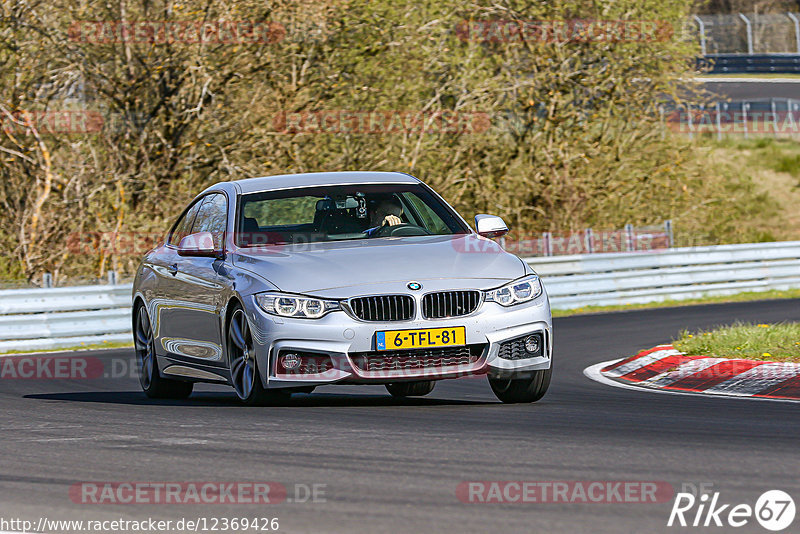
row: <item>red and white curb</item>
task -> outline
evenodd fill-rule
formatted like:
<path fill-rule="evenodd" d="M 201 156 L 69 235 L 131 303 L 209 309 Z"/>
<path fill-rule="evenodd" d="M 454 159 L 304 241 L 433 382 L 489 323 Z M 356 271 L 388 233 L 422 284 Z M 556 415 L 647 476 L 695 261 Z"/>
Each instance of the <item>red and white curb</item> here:
<path fill-rule="evenodd" d="M 672 345 L 661 345 L 624 359 L 605 362 L 586 368 L 583 373 L 589 378 L 605 384 L 628 389 L 643 389 L 665 393 L 699 395 L 714 395 L 743 398 L 800 402 L 800 364 L 686 355 L 678 351 Z"/>

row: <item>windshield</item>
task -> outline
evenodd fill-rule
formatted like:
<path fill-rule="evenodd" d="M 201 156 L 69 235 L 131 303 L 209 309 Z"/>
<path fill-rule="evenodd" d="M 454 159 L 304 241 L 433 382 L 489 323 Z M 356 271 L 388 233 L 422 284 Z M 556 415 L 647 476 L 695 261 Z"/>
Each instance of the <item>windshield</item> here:
<path fill-rule="evenodd" d="M 469 231 L 450 209 L 425 187 L 414 184 L 369 185 L 355 184 L 304 188 L 248 194 L 241 197 L 238 210 L 237 246 L 248 246 L 413 236 L 463 234 Z"/>

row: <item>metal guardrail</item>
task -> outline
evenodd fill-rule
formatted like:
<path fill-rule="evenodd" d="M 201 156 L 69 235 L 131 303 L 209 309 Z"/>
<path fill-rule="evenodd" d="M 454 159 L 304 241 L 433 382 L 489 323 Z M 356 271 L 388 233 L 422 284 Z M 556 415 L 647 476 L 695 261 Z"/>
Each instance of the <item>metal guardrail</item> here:
<path fill-rule="evenodd" d="M 716 295 L 727 295 L 748 291 L 782 290 L 800 288 L 800 242 L 767 243 L 680 248 L 650 253 L 621 253 L 532 258 L 525 259 L 541 276 L 548 291 L 553 309 L 571 309 L 589 306 L 619 305 L 684 299 Z"/>
<path fill-rule="evenodd" d="M 787 74 L 800 72 L 800 55 L 796 54 L 709 54 L 698 60 L 698 64 L 701 69 L 711 68 L 707 73 L 714 74 L 737 73 L 782 73 Z"/>
<path fill-rule="evenodd" d="M 735 74 L 756 73 L 760 74 L 769 73 L 789 74 L 800 72 L 800 54 L 794 53 L 779 53 L 774 54 L 709 54 L 697 59 L 697 69 L 706 70 L 708 74 L 723 74 L 728 73 Z"/>
<path fill-rule="evenodd" d="M 571 309 L 589 306 L 619 305 L 691 298 L 714 295 L 727 295 L 747 291 L 800 288 L 800 242 L 787 242 L 679 248 L 650 252 L 603 253 L 530 258 L 525 260 L 540 274 L 548 291 L 553 309 Z M 46 350 L 63 347 L 131 341 L 130 326 L 131 284 L 0 291 L 0 353 L 16 350 Z"/>
<path fill-rule="evenodd" d="M 0 291 L 0 353 L 11 351 L 33 351 L 107 343 L 131 342 L 131 323 L 130 312 L 132 284 L 100 285 L 53 288 L 17 289 Z"/>

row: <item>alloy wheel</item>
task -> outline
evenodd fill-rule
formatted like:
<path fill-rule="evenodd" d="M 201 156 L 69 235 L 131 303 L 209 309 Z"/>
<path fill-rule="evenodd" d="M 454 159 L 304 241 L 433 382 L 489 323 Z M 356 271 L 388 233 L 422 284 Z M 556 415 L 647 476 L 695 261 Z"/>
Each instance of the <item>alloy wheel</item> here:
<path fill-rule="evenodd" d="M 147 312 L 145 306 L 139 306 L 135 334 L 135 349 L 139 373 L 140 384 L 144 390 L 149 390 L 152 380 L 155 362 L 155 348 L 154 339 Z"/>
<path fill-rule="evenodd" d="M 228 330 L 228 345 L 230 361 L 231 380 L 239 398 L 244 400 L 250 397 L 255 386 L 256 374 L 256 364 L 251 331 L 244 311 L 240 308 L 233 313 Z"/>

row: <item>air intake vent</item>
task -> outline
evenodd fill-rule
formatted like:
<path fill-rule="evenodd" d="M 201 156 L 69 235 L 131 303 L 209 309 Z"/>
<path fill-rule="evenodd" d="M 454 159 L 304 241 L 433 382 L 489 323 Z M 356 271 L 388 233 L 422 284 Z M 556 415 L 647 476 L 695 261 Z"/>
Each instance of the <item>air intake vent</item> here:
<path fill-rule="evenodd" d="M 353 362 L 359 371 L 369 373 L 395 371 L 406 371 L 410 372 L 439 369 L 456 366 L 467 366 L 475 364 L 480 358 L 486 346 L 485 344 L 456 347 L 448 347 L 419 349 L 395 351 L 381 351 L 354 353 L 350 353 Z"/>
<path fill-rule="evenodd" d="M 468 315 L 474 312 L 480 303 L 481 297 L 480 292 L 473 290 L 465 290 L 463 291 L 446 291 L 426 294 L 423 299 L 423 316 L 427 319 L 438 319 Z"/>
<path fill-rule="evenodd" d="M 401 321 L 409 320 L 414 318 L 415 311 L 414 300 L 411 296 L 405 295 L 378 295 L 380 296 L 357 297 L 349 300 L 349 306 L 355 316 L 364 321 L 382 322 Z"/>

